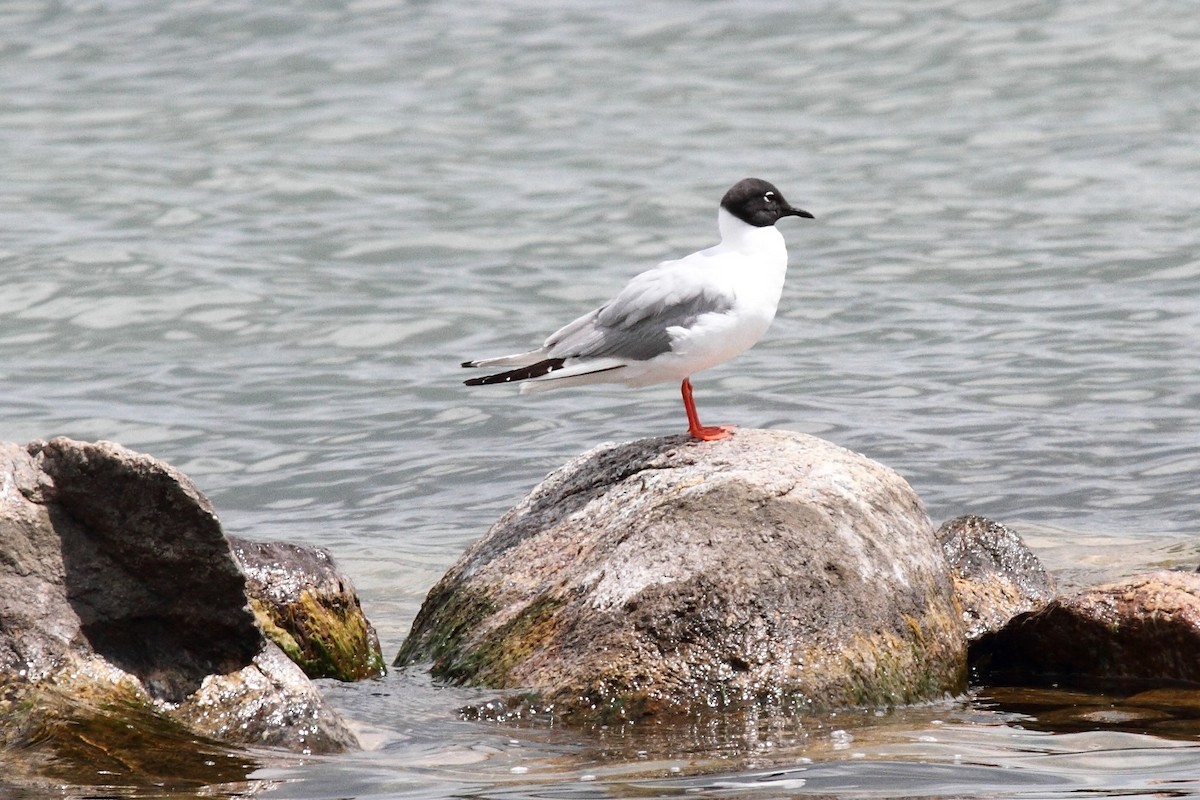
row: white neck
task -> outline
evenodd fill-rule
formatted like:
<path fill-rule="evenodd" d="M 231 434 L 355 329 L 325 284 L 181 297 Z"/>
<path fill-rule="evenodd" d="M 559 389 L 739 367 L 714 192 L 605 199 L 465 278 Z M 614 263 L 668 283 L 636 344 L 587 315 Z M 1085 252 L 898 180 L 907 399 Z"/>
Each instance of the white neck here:
<path fill-rule="evenodd" d="M 785 244 L 782 236 L 775 226 L 760 227 L 751 225 L 734 216 L 723 207 L 718 208 L 718 226 L 721 239 L 721 248 L 746 252 L 785 248 Z"/>

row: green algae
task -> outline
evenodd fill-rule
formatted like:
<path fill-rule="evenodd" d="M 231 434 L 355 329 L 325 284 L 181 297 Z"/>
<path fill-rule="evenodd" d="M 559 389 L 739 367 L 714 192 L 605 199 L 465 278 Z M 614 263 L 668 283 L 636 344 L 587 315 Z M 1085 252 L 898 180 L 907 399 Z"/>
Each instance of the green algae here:
<path fill-rule="evenodd" d="M 359 609 L 342 604 L 326 605 L 307 590 L 302 590 L 296 600 L 285 604 L 269 604 L 254 598 L 249 601 L 264 632 L 309 678 L 333 678 L 345 681 L 354 681 L 382 675 L 386 668 L 377 643 L 373 641 L 365 618 Z"/>
<path fill-rule="evenodd" d="M 25 684 L 13 681 L 4 685 L 0 708 L 6 723 L 0 727 L 0 760 L 5 764 L 5 780 L 32 786 L 52 780 L 56 785 L 95 786 L 141 786 L 162 793 L 192 791 L 216 784 L 233 786 L 244 783 L 260 764 L 246 753 L 196 735 L 146 701 L 133 687 L 118 682 L 102 692 L 86 684 L 76 684 L 67 677 L 61 683 Z"/>
<path fill-rule="evenodd" d="M 500 611 L 492 600 L 481 593 L 463 590 L 441 597 L 441 605 L 427 602 L 428 614 L 423 610 L 413 628 L 423 630 L 419 636 L 410 636 L 403 645 L 394 663 L 399 666 L 422 661 L 432 661 L 432 674 L 437 678 L 455 683 L 503 688 L 513 685 L 512 671 L 551 638 L 560 625 L 555 616 L 567 601 L 551 595 L 542 596 L 519 611 L 499 626 L 480 634 L 478 623 Z"/>
<path fill-rule="evenodd" d="M 498 611 L 496 604 L 482 593 L 465 589 L 450 591 L 440 584 L 431 591 L 413 624 L 413 631 L 420 634 L 409 634 L 392 665 L 400 667 L 423 661 L 433 661 L 435 675 L 445 669 L 443 665 L 461 657 L 473 632 L 480 622 Z M 463 680 L 469 679 L 471 675 L 464 675 Z"/>

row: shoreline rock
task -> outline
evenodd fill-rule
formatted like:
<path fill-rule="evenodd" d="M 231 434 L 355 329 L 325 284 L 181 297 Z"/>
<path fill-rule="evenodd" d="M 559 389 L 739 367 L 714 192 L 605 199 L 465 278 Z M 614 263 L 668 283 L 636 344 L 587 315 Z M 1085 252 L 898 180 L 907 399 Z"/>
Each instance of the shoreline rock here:
<path fill-rule="evenodd" d="M 1054 596 L 1055 582 L 1017 534 L 998 522 L 976 515 L 963 515 L 941 525 L 936 534 L 951 570 L 956 594 L 963 608 L 963 617 L 967 625 L 967 638 L 972 641 L 1001 628 L 1017 615 L 1044 607 Z"/>
<path fill-rule="evenodd" d="M 60 438 L 22 446 L 0 442 L 0 697 L 5 713 L 0 732 L 0 751 L 32 757 L 36 748 L 72 749 L 58 738 L 84 729 L 98 711 L 129 710 L 132 724 L 150 714 L 201 738 L 242 745 L 263 745 L 301 752 L 335 752 L 358 746 L 355 737 L 295 664 L 264 637 L 246 600 L 244 577 L 209 501 L 184 474 L 162 462 L 111 443 L 86 443 Z"/>
<path fill-rule="evenodd" d="M 1054 599 L 1041 610 L 1018 615 L 998 631 L 985 635 L 972 647 L 972 667 L 982 680 L 995 685 L 1058 685 L 1095 690 L 1134 686 L 1145 688 L 1200 685 L 1200 573 L 1161 570 L 1083 589 Z"/>
<path fill-rule="evenodd" d="M 755 705 L 802 710 L 921 702 L 959 692 L 966 686 L 966 634 L 945 561 L 919 498 L 896 473 L 858 454 L 803 434 L 742 429 L 732 438 L 702 445 L 680 436 L 598 446 L 551 474 L 468 551 L 431 590 L 395 663 L 431 662 L 434 676 L 452 682 L 529 692 L 561 716 L 585 721 L 681 714 Z"/>
<path fill-rule="evenodd" d="M 362 610 L 356 591 L 348 576 L 338 568 L 331 553 L 327 549 L 282 542 L 259 542 L 229 536 L 233 554 L 246 576 L 246 591 L 253 611 L 262 629 L 309 678 L 332 678 L 347 682 L 383 676 L 386 670 L 377 634 Z"/>

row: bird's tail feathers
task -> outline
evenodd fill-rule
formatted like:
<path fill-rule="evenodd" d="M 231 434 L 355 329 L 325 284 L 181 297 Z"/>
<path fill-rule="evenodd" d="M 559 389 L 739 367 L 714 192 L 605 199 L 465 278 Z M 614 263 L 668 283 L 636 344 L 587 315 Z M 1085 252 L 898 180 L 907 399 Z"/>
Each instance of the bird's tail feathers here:
<path fill-rule="evenodd" d="M 469 379 L 463 383 L 468 386 L 474 386 L 516 382 L 539 378 L 549 373 L 562 368 L 565 359 L 546 359 L 537 363 L 490 375 Z"/>
<path fill-rule="evenodd" d="M 511 366 L 515 367 L 530 366 L 547 359 L 545 349 L 539 349 L 520 353 L 483 359 L 462 362 L 461 367 L 469 368 Z"/>
<path fill-rule="evenodd" d="M 516 368 L 467 380 L 463 383 L 468 386 L 488 385 L 521 382 L 521 394 L 587 384 L 619 381 L 608 373 L 626 366 L 626 361 L 613 358 L 600 359 L 571 363 L 565 358 L 541 358 L 531 363 L 528 358 L 535 355 L 544 355 L 543 351 L 533 351 L 529 353 L 462 363 L 464 367 L 503 366 L 512 363 L 519 364 Z"/>
<path fill-rule="evenodd" d="M 523 383 L 520 388 L 520 394 L 526 394 L 582 385 L 612 382 L 620 382 L 619 371 L 626 366 L 626 362 L 616 359 L 602 359 L 581 363 L 577 363 L 549 371 L 540 376 L 531 378 Z"/>

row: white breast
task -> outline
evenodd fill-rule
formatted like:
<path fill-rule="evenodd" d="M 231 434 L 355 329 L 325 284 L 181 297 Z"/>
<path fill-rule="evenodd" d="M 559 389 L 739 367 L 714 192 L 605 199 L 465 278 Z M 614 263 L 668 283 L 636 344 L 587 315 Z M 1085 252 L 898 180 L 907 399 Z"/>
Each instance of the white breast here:
<path fill-rule="evenodd" d="M 687 327 L 670 327 L 671 351 L 646 362 L 641 370 L 631 365 L 623 381 L 633 387 L 671 380 L 680 380 L 696 372 L 713 367 L 738 355 L 753 346 L 765 333 L 773 320 L 783 288 L 787 265 L 786 247 L 782 235 L 772 226 L 761 228 L 750 226 L 734 218 L 722 209 L 721 228 L 723 236 L 721 244 L 687 258 L 689 268 L 702 271 L 703 279 L 734 299 L 733 307 L 728 312 L 703 314 Z"/>

